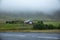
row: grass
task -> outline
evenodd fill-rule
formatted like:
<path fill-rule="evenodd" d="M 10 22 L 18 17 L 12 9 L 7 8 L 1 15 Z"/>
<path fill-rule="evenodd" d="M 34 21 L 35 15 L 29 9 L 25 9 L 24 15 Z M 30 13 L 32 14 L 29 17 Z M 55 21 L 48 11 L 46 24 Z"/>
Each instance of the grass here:
<path fill-rule="evenodd" d="M 9 31 L 15 32 L 13 31 L 18 32 L 18 31 L 21 32 L 59 32 L 60 30 L 56 29 L 58 30 L 31 30 L 33 26 L 28 24 L 0 24 L 0 32 L 3 31 Z M 51 24 L 57 27 L 60 23 L 60 22 L 56 21 L 58 22 L 54 22 L 48 21 L 50 22 L 44 22 L 44 24 Z M 20 29 L 24 29 L 25 30 L 20 30 Z M 10 29 L 11 29 L 12 30 L 10 30 Z M 26 29 L 27 29 L 27 30 L 26 31 Z M 28 29 L 29 29 L 29 30 L 28 31 Z"/>
<path fill-rule="evenodd" d="M 60 23 L 60 21 L 54 22 L 50 22 L 52 21 L 48 22 L 44 22 L 44 24 L 51 24 L 57 27 Z"/>
<path fill-rule="evenodd" d="M 0 24 L 0 29 L 14 29 L 25 28 L 31 29 L 33 26 L 28 24 Z M 50 22 L 44 22 L 44 24 L 51 24 L 57 27 L 60 23 L 60 22 L 54 22 L 48 21 Z"/>
<path fill-rule="evenodd" d="M 60 33 L 60 30 L 55 29 L 53 30 L 20 30 L 16 29 L 18 30 L 0 30 L 0 32 L 38 32 L 49 33 Z"/>
<path fill-rule="evenodd" d="M 0 24 L 0 29 L 14 29 L 25 28 L 32 28 L 32 25 L 22 24 Z"/>

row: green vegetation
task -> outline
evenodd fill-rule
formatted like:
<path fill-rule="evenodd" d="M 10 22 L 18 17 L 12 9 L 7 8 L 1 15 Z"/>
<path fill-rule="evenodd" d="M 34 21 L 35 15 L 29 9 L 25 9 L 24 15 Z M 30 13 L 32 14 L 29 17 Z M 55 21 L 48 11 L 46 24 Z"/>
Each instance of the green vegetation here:
<path fill-rule="evenodd" d="M 57 27 L 60 23 L 60 21 L 46 21 L 48 22 L 45 22 L 43 23 L 48 25 L 51 24 Z"/>
<path fill-rule="evenodd" d="M 33 25 L 33 29 L 38 30 L 50 29 L 60 29 L 60 25 L 59 23 L 57 27 L 57 25 L 49 24 L 44 24 L 43 21 L 37 21 L 39 22 Z"/>
<path fill-rule="evenodd" d="M 32 25 L 24 24 L 0 24 L 0 29 L 31 29 L 32 27 Z"/>
<path fill-rule="evenodd" d="M 60 29 L 60 22 L 56 21 L 56 22 L 47 21 L 49 22 L 38 21 L 34 21 L 34 24 L 30 25 L 28 24 L 24 24 L 23 21 L 17 21 L 19 22 L 13 21 L 17 23 L 6 23 L 0 24 L 0 30 L 3 29 L 11 29 L 16 30 L 14 29 L 23 30 L 34 30 L 32 29 L 37 30 L 41 30 L 44 29 L 42 30 L 49 29 Z"/>
<path fill-rule="evenodd" d="M 58 29 L 60 29 L 60 23 L 58 26 Z"/>

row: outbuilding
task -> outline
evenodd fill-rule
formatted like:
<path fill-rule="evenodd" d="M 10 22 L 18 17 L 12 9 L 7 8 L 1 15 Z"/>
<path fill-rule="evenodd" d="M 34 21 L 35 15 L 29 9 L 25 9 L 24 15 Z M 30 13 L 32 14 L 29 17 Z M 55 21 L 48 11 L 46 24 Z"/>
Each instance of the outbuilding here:
<path fill-rule="evenodd" d="M 24 23 L 27 24 L 32 24 L 34 23 L 30 20 L 25 20 Z"/>

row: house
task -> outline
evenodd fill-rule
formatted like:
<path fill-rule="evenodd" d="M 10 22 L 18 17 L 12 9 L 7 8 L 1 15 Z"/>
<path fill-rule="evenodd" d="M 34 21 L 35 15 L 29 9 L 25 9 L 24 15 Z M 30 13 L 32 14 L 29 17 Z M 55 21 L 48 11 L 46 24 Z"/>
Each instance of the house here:
<path fill-rule="evenodd" d="M 34 23 L 30 20 L 25 20 L 24 23 L 27 24 L 32 24 Z"/>

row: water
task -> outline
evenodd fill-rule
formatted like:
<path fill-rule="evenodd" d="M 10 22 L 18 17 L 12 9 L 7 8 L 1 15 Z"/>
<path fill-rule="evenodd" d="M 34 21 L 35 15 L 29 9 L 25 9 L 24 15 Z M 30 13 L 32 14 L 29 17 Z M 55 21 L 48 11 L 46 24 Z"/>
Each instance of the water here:
<path fill-rule="evenodd" d="M 0 40 L 60 40 L 60 34 L 56 33 L 31 33 L 23 32 L 25 33 L 21 32 L 9 32 L 1 33 L 0 31 Z"/>

